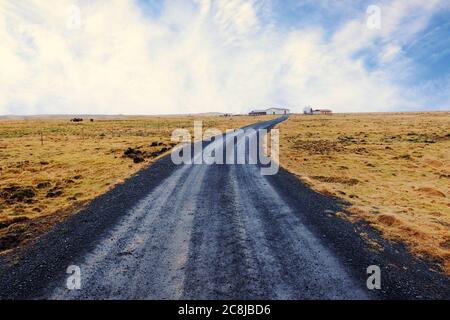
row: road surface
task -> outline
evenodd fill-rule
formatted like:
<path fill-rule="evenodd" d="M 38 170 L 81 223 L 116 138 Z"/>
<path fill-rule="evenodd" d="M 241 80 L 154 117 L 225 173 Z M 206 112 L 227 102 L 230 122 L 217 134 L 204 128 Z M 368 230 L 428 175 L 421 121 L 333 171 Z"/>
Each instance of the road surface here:
<path fill-rule="evenodd" d="M 260 165 L 249 164 L 221 165 L 191 164 L 175 166 L 166 158 L 97 200 L 88 208 L 61 225 L 23 252 L 2 262 L 0 269 L 1 298 L 85 299 L 354 299 L 439 297 L 443 293 L 439 285 L 423 290 L 425 282 L 434 281 L 439 284 L 438 275 L 421 272 L 417 277 L 400 272 L 391 266 L 406 263 L 420 271 L 423 266 L 398 248 L 391 249 L 395 256 L 373 252 L 350 224 L 332 215 L 342 209 L 336 200 L 313 192 L 283 171 L 274 176 L 262 176 Z M 367 267 L 372 264 L 380 264 L 384 272 L 390 272 L 383 279 L 383 290 L 373 291 L 366 289 Z M 68 290 L 66 269 L 70 264 L 80 268 L 81 289 Z M 241 156 L 234 140 L 222 136 L 210 143 L 204 143 L 203 151 L 228 143 L 235 147 L 237 157 Z M 247 127 L 245 132 L 252 135 L 252 129 L 270 128 L 286 118 L 281 118 Z M 192 156 L 197 159 L 203 155 L 197 153 Z"/>

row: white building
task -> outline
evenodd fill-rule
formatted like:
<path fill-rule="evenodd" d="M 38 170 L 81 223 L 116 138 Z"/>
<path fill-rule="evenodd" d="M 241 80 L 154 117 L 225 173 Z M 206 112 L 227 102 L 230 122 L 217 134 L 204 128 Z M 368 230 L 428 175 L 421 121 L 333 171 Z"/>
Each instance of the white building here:
<path fill-rule="evenodd" d="M 303 113 L 306 114 L 313 114 L 314 111 L 312 107 L 311 106 L 307 106 L 303 109 Z"/>
<path fill-rule="evenodd" d="M 330 109 L 314 109 L 310 106 L 306 106 L 303 111 L 304 114 L 311 115 L 319 115 L 317 114 L 326 115 L 330 115 L 332 114 L 332 110 Z"/>
<path fill-rule="evenodd" d="M 272 107 L 274 108 L 270 108 L 261 110 L 254 110 L 249 113 L 251 115 L 285 115 L 289 114 L 290 110 L 286 108 L 280 108 Z"/>

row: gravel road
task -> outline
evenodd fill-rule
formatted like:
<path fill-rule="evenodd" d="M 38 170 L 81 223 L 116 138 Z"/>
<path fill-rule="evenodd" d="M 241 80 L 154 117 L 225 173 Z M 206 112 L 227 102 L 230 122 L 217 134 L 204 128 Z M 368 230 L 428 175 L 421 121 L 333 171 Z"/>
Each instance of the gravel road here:
<path fill-rule="evenodd" d="M 70 218 L 27 248 L 2 258 L 0 262 L 0 297 L 4 299 L 30 298 L 59 299 L 368 299 L 399 298 L 449 298 L 449 279 L 437 272 L 430 271 L 431 266 L 410 256 L 402 246 L 384 242 L 368 225 L 355 226 L 335 216 L 343 207 L 337 200 L 314 192 L 283 170 L 273 176 L 262 176 L 260 165 L 175 165 L 166 157 L 93 202 L 88 208 Z M 374 263 L 382 268 L 382 290 L 369 291 L 366 286 L 366 268 Z M 66 289 L 66 268 L 70 265 L 79 266 L 81 271 L 81 290 Z M 361 230 L 368 232 L 387 248 L 382 252 L 373 251 L 360 235 Z M 203 142 L 206 151 L 228 142 L 236 145 L 235 140 L 221 137 L 210 143 Z M 245 129 L 270 128 L 285 117 L 275 120 L 256 124 Z"/>

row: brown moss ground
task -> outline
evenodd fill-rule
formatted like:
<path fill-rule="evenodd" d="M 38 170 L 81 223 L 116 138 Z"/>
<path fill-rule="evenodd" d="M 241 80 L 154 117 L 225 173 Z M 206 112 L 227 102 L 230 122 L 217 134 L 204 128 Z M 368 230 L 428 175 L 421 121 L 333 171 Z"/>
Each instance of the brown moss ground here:
<path fill-rule="evenodd" d="M 338 114 L 330 116 L 312 116 L 296 115 L 278 126 L 280 130 L 280 164 L 320 192 L 341 198 L 349 202 L 350 220 L 365 219 L 388 239 L 405 242 L 416 255 L 426 258 L 438 259 L 446 272 L 450 274 L 450 112 L 438 112 L 434 113 L 349 114 Z"/>
<path fill-rule="evenodd" d="M 226 117 L 201 117 L 187 116 L 185 117 L 129 117 L 112 120 L 96 120 L 92 122 L 87 119 L 81 123 L 72 123 L 67 119 L 53 120 L 49 119 L 12 121 L 8 120 L 0 121 L 0 251 L 13 248 L 34 238 L 68 216 L 74 211 L 144 167 L 150 164 L 161 154 L 168 152 L 173 146 L 171 135 L 174 128 L 185 128 L 193 132 L 193 120 L 202 120 L 204 128 L 216 128 L 222 130 L 241 127 L 270 117 L 250 117 L 246 116 Z M 131 157 L 124 157 L 124 152 L 128 147 L 137 151 L 144 161 L 136 164 Z M 43 138 L 43 146 L 41 142 L 41 131 Z"/>

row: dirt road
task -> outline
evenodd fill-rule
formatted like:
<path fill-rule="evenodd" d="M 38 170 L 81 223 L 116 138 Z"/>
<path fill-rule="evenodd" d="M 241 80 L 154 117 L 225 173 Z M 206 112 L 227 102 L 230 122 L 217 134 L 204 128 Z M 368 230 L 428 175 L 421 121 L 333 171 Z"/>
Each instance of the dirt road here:
<path fill-rule="evenodd" d="M 87 209 L 69 219 L 25 250 L 2 258 L 0 265 L 0 298 L 102 299 L 360 299 L 383 298 L 431 298 L 448 297 L 448 280 L 438 273 L 429 271 L 428 265 L 411 257 L 402 247 L 384 243 L 386 250 L 380 253 L 371 249 L 354 226 L 334 215 L 343 208 L 337 200 L 313 192 L 283 170 L 273 176 L 262 176 L 259 165 L 173 165 L 169 157 L 162 160 L 93 202 Z M 382 290 L 371 291 L 366 288 L 367 266 L 377 264 L 382 270 Z M 70 265 L 79 266 L 81 273 L 81 290 L 68 290 L 66 268 Z M 206 149 L 225 143 L 236 143 L 221 137 L 210 143 L 203 143 Z M 281 118 L 246 128 L 269 128 L 285 118 Z M 402 265 L 408 265 L 409 271 L 402 270 Z"/>

